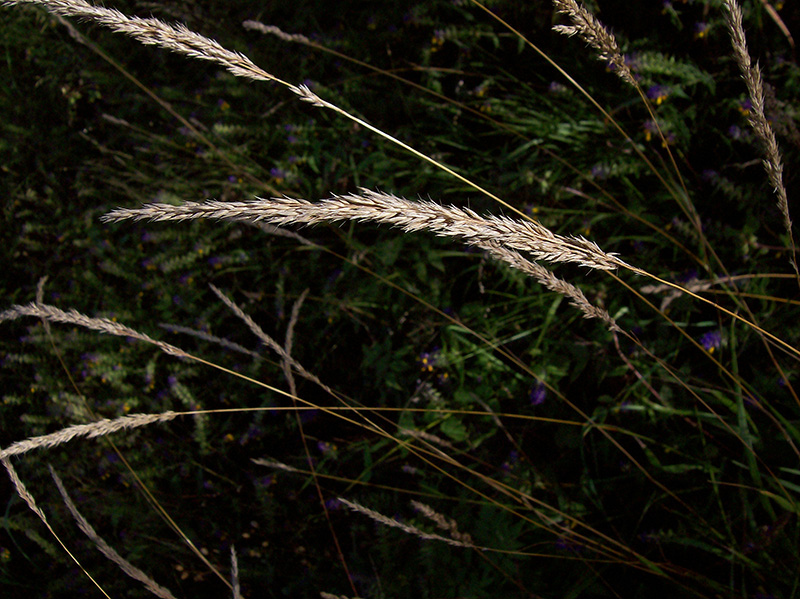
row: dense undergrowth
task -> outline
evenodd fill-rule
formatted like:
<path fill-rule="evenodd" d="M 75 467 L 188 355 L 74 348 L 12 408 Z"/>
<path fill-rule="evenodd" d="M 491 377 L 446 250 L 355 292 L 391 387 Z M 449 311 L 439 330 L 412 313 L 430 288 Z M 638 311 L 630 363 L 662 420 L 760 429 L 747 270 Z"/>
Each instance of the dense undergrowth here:
<path fill-rule="evenodd" d="M 128 325 L 218 366 L 172 357 L 149 344 L 38 320 L 3 323 L 0 422 L 1 446 L 84 422 L 139 413 L 196 412 L 165 423 L 27 453 L 13 463 L 75 561 L 9 486 L 0 544 L 0 580 L 10 596 L 147 595 L 74 526 L 46 467 L 52 464 L 85 517 L 117 552 L 180 597 L 229 594 L 230 547 L 236 546 L 243 596 L 482 597 L 796 596 L 798 592 L 798 495 L 800 491 L 798 369 L 798 279 L 790 262 L 792 245 L 763 165 L 762 146 L 747 121 L 753 110 L 719 2 L 601 3 L 591 9 L 615 34 L 643 98 L 578 37 L 567 38 L 551 28 L 570 21 L 547 4 L 497 1 L 483 9 L 474 2 L 296 2 L 269 8 L 254 2 L 116 2 L 122 13 L 179 22 L 377 127 L 502 198 L 504 206 L 351 120 L 298 100 L 277 83 L 254 82 L 78 20 L 59 20 L 36 6 L 3 6 L 2 178 L 5 262 L 2 308 L 34 301 L 42 276 L 42 302 Z M 454 240 L 355 221 L 269 232 L 243 223 L 100 223 L 100 217 L 119 206 L 287 196 L 315 200 L 356 191 L 359 187 L 537 221 L 560 235 L 582 235 L 637 269 L 606 272 L 560 263 L 553 270 L 615 319 L 620 331 L 611 330 L 529 276 Z M 800 80 L 791 35 L 799 9 L 744 3 L 749 49 L 764 71 L 766 117 L 778 137 L 792 214 L 800 137 L 796 124 Z M 281 357 L 260 342 L 208 284 L 228 295 L 322 385 L 298 377 L 292 400 Z M 471 546 L 424 539 L 346 508 L 340 497 L 408 526 Z M 309 38 L 301 44 L 241 26 L 251 18 Z M 604 113 L 516 33 L 520 32 L 559 65 L 604 109 Z M 457 523 L 457 531 L 439 527 L 413 499 Z"/>

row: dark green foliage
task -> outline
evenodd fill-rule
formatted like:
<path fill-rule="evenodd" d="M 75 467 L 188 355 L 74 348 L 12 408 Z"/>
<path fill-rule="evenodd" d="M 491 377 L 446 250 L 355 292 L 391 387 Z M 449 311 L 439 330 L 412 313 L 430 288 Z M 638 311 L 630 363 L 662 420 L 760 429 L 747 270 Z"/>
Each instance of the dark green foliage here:
<path fill-rule="evenodd" d="M 156 348 L 68 326 L 25 321 L 3 323 L 0 420 L 1 446 L 97 418 L 166 411 L 227 410 L 30 453 L 14 463 L 65 543 L 110 596 L 145 596 L 146 592 L 98 553 L 74 526 L 46 472 L 52 462 L 87 519 L 121 554 L 180 597 L 224 596 L 229 591 L 160 516 L 139 481 L 221 573 L 228 573 L 230 545 L 237 547 L 244 596 L 317 597 L 321 591 L 353 596 L 330 532 L 334 530 L 359 597 L 662 597 L 685 596 L 790 597 L 798 593 L 798 451 L 797 357 L 710 305 L 654 286 L 653 280 L 617 273 L 647 304 L 608 275 L 575 267 L 556 268 L 633 336 L 615 336 L 528 277 L 450 240 L 355 223 L 298 230 L 312 245 L 245 225 L 207 222 L 103 225 L 98 217 L 116 206 L 284 195 L 315 200 L 365 187 L 498 213 L 508 212 L 451 177 L 344 119 L 300 102 L 276 85 L 255 83 L 81 22 L 70 22 L 120 67 L 71 38 L 67 29 L 38 8 L 3 8 L 0 158 L 5 272 L 0 281 L 6 306 L 32 301 L 43 275 L 45 302 L 118 321 L 190 352 L 228 372 L 161 354 Z M 500 0 L 486 4 L 569 72 L 608 113 L 603 115 L 536 53 L 470 2 L 369 3 L 335 2 L 255 3 L 117 3 L 122 12 L 184 22 L 289 82 L 307 82 L 320 96 L 468 176 L 556 232 L 586 237 L 652 275 L 687 286 L 798 348 L 798 289 L 787 262 L 787 237 L 746 119 L 746 95 L 717 2 L 631 4 L 601 1 L 598 17 L 611 26 L 657 118 L 662 137 L 643 101 L 577 39 L 555 35 L 551 5 Z M 0 584 L 8 596 L 74 596 L 98 592 L 22 502 L 10 498 L 0 538 Z M 768 84 L 766 110 L 783 151 L 791 208 L 795 216 L 800 72 L 787 41 L 760 2 L 745 3 L 747 32 Z M 292 399 L 252 381 L 287 390 L 279 358 L 216 298 L 209 282 L 225 293 L 282 345 L 296 299 L 309 290 L 295 328 L 292 356 L 339 395 L 298 377 L 297 395 L 315 409 L 291 410 Z M 431 534 L 449 535 L 409 505 L 411 498 L 429 504 L 488 552 L 418 538 L 344 509 L 340 496 Z M 244 19 L 258 19 L 411 81 L 435 96 L 316 49 L 243 30 Z M 703 227 L 697 233 L 669 149 Z M 372 408 L 361 413 L 325 413 L 342 402 Z M 249 353 L 186 333 L 186 328 L 230 341 Z M 255 465 L 254 457 L 280 461 L 299 473 Z M 792 30 L 797 9 L 778 12 Z M 306 446 L 319 478 L 310 476 Z"/>

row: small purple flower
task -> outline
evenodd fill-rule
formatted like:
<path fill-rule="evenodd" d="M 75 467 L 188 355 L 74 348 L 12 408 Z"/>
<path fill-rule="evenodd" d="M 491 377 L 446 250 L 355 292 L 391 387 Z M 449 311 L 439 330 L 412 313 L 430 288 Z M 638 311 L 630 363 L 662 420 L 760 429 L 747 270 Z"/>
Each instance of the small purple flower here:
<path fill-rule="evenodd" d="M 319 409 L 314 409 L 308 410 L 303 411 L 300 418 L 302 423 L 306 424 L 312 421 L 317 417 L 319 413 Z"/>
<path fill-rule="evenodd" d="M 740 113 L 744 116 L 748 116 L 753 108 L 752 103 L 750 99 L 746 99 L 739 102 L 737 107 Z"/>
<path fill-rule="evenodd" d="M 669 90 L 666 86 L 658 85 L 652 85 L 647 91 L 647 97 L 655 102 L 656 105 L 660 105 L 662 103 L 668 98 L 669 94 Z"/>
<path fill-rule="evenodd" d="M 529 398 L 531 405 L 536 406 L 543 404 L 546 398 L 547 393 L 545 384 L 541 381 L 538 381 L 531 389 L 529 393 Z"/>
<path fill-rule="evenodd" d="M 317 442 L 317 448 L 322 454 L 334 457 L 336 456 L 337 450 L 336 446 L 333 444 L 321 440 Z"/>
<path fill-rule="evenodd" d="M 607 178 L 610 173 L 610 169 L 607 165 L 601 164 L 595 164 L 591 169 L 591 174 L 593 178 L 602 180 Z"/>
<path fill-rule="evenodd" d="M 270 171 L 270 175 L 277 180 L 278 183 L 283 182 L 286 178 L 286 172 L 281 169 L 277 167 L 273 167 Z"/>
<path fill-rule="evenodd" d="M 332 498 L 325 501 L 325 506 L 327 510 L 332 511 L 342 509 L 343 505 L 339 499 L 335 498 Z"/>
<path fill-rule="evenodd" d="M 636 53 L 624 55 L 623 59 L 624 63 L 630 70 L 635 72 L 640 69 L 640 54 Z"/>
<path fill-rule="evenodd" d="M 275 481 L 274 475 L 267 475 L 254 479 L 254 484 L 258 487 L 264 489 L 269 488 Z"/>
<path fill-rule="evenodd" d="M 701 39 L 707 37 L 710 29 L 708 22 L 696 22 L 694 25 L 694 39 Z"/>
<path fill-rule="evenodd" d="M 745 136 L 745 132 L 738 126 L 734 124 L 730 126 L 728 130 L 728 134 L 732 139 L 737 140 L 741 139 Z"/>
<path fill-rule="evenodd" d="M 579 543 L 566 537 L 559 537 L 555 542 L 556 549 L 572 553 L 580 553 L 583 551 L 584 547 Z"/>
<path fill-rule="evenodd" d="M 569 91 L 569 88 L 565 85 L 561 83 L 556 81 L 552 81 L 548 87 L 548 92 L 554 94 L 561 94 Z"/>
<path fill-rule="evenodd" d="M 718 331 L 710 331 L 702 335 L 699 341 L 703 348 L 711 354 L 722 345 L 722 336 L 721 332 L 717 330 Z"/>
<path fill-rule="evenodd" d="M 418 359 L 418 363 L 420 364 L 420 369 L 424 372 L 433 372 L 439 360 L 439 348 L 435 348 L 428 352 L 421 352 Z"/>
<path fill-rule="evenodd" d="M 516 450 L 512 450 L 509 454 L 507 459 L 501 466 L 502 471 L 507 474 L 511 472 L 511 471 L 519 461 L 519 454 Z"/>

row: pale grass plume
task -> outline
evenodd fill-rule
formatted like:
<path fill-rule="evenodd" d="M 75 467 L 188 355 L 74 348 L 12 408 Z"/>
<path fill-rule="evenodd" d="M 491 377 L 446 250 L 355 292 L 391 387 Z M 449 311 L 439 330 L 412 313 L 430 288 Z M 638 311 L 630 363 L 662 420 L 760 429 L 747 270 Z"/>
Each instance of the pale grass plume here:
<path fill-rule="evenodd" d="M 432 521 L 441 529 L 447 531 L 451 538 L 457 541 L 470 545 L 474 545 L 472 538 L 468 533 L 463 533 L 458 530 L 457 523 L 453 520 L 436 511 L 426 504 L 412 500 L 411 505 L 424 516 Z"/>
<path fill-rule="evenodd" d="M 5 459 L 14 455 L 20 455 L 39 448 L 46 449 L 52 448 L 77 438 L 97 438 L 123 430 L 128 430 L 157 423 L 168 422 L 180 415 L 179 413 L 168 411 L 160 414 L 140 414 L 128 415 L 113 419 L 103 419 L 92 423 L 72 425 L 54 433 L 34 437 L 13 443 L 8 447 L 0 451 L 0 459 Z"/>
<path fill-rule="evenodd" d="M 168 323 L 160 323 L 159 326 L 165 330 L 174 333 L 181 333 L 206 341 L 216 344 L 222 347 L 248 355 L 254 358 L 261 359 L 262 357 L 259 353 L 255 352 L 227 339 L 216 336 L 206 332 L 179 325 L 175 325 Z"/>
<path fill-rule="evenodd" d="M 406 436 L 417 439 L 449 449 L 454 449 L 454 446 L 449 442 L 433 434 L 426 431 L 411 429 L 404 429 L 406 428 L 398 430 L 400 434 Z"/>
<path fill-rule="evenodd" d="M 598 56 L 603 60 L 612 64 L 617 75 L 632 86 L 637 87 L 636 81 L 629 67 L 626 63 L 614 36 L 591 12 L 574 0 L 552 0 L 557 12 L 567 16 L 571 21 L 573 25 L 557 25 L 552 28 L 556 31 L 569 36 L 578 35 L 598 52 Z"/>
<path fill-rule="evenodd" d="M 769 181 L 777 197 L 777 204 L 783 218 L 783 223 L 789 238 L 790 260 L 800 284 L 800 271 L 798 267 L 786 189 L 783 180 L 783 167 L 780 150 L 773 130 L 765 114 L 765 97 L 763 81 L 759 65 L 751 61 L 742 22 L 742 11 L 736 0 L 724 0 L 723 4 L 735 58 L 746 85 L 751 106 L 748 117 L 752 129 L 761 142 L 764 158 L 763 162 Z"/>
<path fill-rule="evenodd" d="M 172 25 L 154 18 L 129 17 L 117 10 L 92 5 L 82 0 L 3 0 L 3 6 L 30 4 L 42 6 L 51 13 L 65 17 L 74 17 L 87 19 L 134 38 L 146 45 L 155 45 L 187 56 L 217 63 L 236 76 L 244 77 L 258 81 L 272 81 L 280 83 L 298 93 L 298 89 L 259 68 L 248 58 L 241 53 L 228 50 L 215 41 L 194 32 L 181 24 Z"/>
<path fill-rule="evenodd" d="M 426 540 L 433 540 L 443 542 L 453 546 L 469 548 L 475 548 L 474 544 L 452 539 L 435 534 L 427 533 L 415 527 L 402 523 L 361 505 L 342 498 L 336 498 L 343 504 L 352 510 L 362 514 L 381 524 L 391 527 L 397 528 L 407 533 Z"/>
<path fill-rule="evenodd" d="M 14 486 L 17 493 L 25 502 L 28 506 L 40 519 L 65 552 L 73 561 L 86 575 L 104 596 L 110 599 L 108 595 L 102 588 L 82 566 L 66 545 L 63 543 L 49 523 L 44 513 L 38 506 L 33 496 L 27 489 L 19 477 L 9 458 L 5 457 L 0 460 L 5 468 Z"/>
<path fill-rule="evenodd" d="M 178 357 L 189 358 L 189 354 L 178 348 L 162 341 L 157 340 L 135 330 L 107 318 L 95 318 L 87 316 L 73 309 L 65 311 L 50 305 L 35 303 L 24 305 L 15 305 L 0 313 L 0 323 L 17 319 L 26 316 L 38 317 L 50 322 L 56 322 L 80 326 L 103 333 L 140 340 L 155 345 L 168 354 Z"/>
<path fill-rule="evenodd" d="M 563 295 L 569 299 L 571 304 L 583 312 L 585 318 L 598 318 L 607 324 L 609 329 L 613 331 L 622 331 L 616 322 L 607 311 L 591 303 L 585 295 L 577 286 L 557 277 L 549 270 L 537 263 L 527 259 L 518 252 L 504 247 L 498 243 L 487 242 L 478 246 L 485 250 L 493 257 L 533 277 L 541 284 L 548 289 Z"/>
<path fill-rule="evenodd" d="M 302 471 L 298 469 L 283 463 L 277 461 L 264 458 L 255 458 L 250 461 L 256 464 L 272 468 L 278 470 L 294 473 L 302 473 Z"/>
<path fill-rule="evenodd" d="M 254 222 L 253 225 L 266 233 L 277 236 L 290 238 L 295 240 L 299 243 L 303 245 L 316 247 L 316 244 L 304 237 L 303 237 L 295 232 L 263 222 Z"/>
<path fill-rule="evenodd" d="M 309 290 L 307 287 L 293 304 L 290 319 L 287 328 L 285 337 L 284 350 L 286 357 L 282 361 L 281 365 L 292 395 L 297 395 L 296 388 L 296 384 L 292 370 L 292 362 L 291 353 L 293 348 L 294 334 L 294 330 L 298 320 L 300 310 L 308 294 Z"/>
<path fill-rule="evenodd" d="M 508 248 L 528 252 L 536 259 L 552 262 L 575 263 L 592 269 L 611 270 L 631 267 L 611 253 L 604 252 L 598 245 L 579 236 L 565 236 L 556 234 L 537 222 L 518 220 L 496 215 L 481 217 L 470 209 L 442 206 L 430 201 L 412 201 L 389 194 L 361 188 L 358 193 L 332 197 L 315 203 L 286 197 L 235 202 L 207 201 L 202 203 L 188 202 L 177 206 L 163 203 L 150 203 L 138 208 L 118 208 L 100 218 L 105 222 L 119 222 L 125 220 L 180 221 L 203 218 L 225 220 L 267 222 L 278 225 L 300 224 L 306 225 L 347 220 L 369 221 L 397 226 L 407 232 L 428 231 L 440 236 L 455 237 L 468 244 L 499 243 Z"/>
<path fill-rule="evenodd" d="M 307 37 L 301 34 L 290 34 L 283 31 L 276 26 L 271 25 L 267 25 L 258 21 L 252 20 L 247 20 L 242 23 L 243 28 L 260 32 L 266 34 L 272 35 L 283 41 L 307 44 L 312 44 L 311 40 Z"/>
<path fill-rule="evenodd" d="M 217 297 L 238 317 L 242 320 L 259 340 L 279 355 L 284 362 L 292 367 L 303 377 L 315 383 L 333 395 L 333 391 L 314 375 L 308 371 L 298 362 L 287 353 L 286 349 L 279 344 L 271 337 L 247 314 L 230 298 L 211 283 L 210 287 Z"/>
<path fill-rule="evenodd" d="M 231 573 L 232 593 L 233 599 L 242 599 L 239 575 L 239 570 L 237 554 L 234 545 L 231 545 Z"/>
<path fill-rule="evenodd" d="M 52 532 L 52 530 L 43 511 L 38 506 L 34 498 L 19 477 L 16 471 L 7 456 L 3 456 L 0 460 L 4 466 L 17 493 L 25 502 L 28 506 Z"/>
<path fill-rule="evenodd" d="M 50 465 L 50 473 L 62 497 L 63 502 L 83 533 L 92 541 L 97 549 L 113 562 L 127 575 L 143 584 L 147 590 L 156 596 L 165 599 L 175 599 L 174 595 L 168 590 L 157 583 L 138 568 L 126 560 L 98 534 L 77 508 L 65 488 L 60 478 Z"/>

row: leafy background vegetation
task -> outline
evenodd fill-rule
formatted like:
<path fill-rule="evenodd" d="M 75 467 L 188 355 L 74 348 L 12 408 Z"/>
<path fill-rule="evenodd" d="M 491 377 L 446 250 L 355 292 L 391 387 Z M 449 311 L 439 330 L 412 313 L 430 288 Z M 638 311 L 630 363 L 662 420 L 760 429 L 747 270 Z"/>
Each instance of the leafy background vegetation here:
<path fill-rule="evenodd" d="M 556 271 L 609 311 L 632 337 L 613 334 L 525 276 L 453 242 L 361 223 L 299 230 L 312 246 L 251 227 L 210 222 L 104 225 L 97 219 L 111 208 L 151 201 L 228 200 L 284 194 L 313 200 L 365 187 L 498 213 L 502 207 L 354 124 L 297 101 L 276 85 L 256 84 L 79 21 L 64 25 L 37 8 L 3 8 L 2 171 L 4 274 L 0 279 L 5 305 L 32 301 L 41 276 L 47 303 L 116 319 L 245 376 L 284 389 L 281 365 L 209 290 L 209 282 L 229 294 L 273 337 L 283 340 L 296 298 L 309 289 L 296 326 L 293 356 L 331 388 L 376 411 L 369 416 L 397 438 L 385 438 L 317 409 L 292 413 L 285 398 L 238 377 L 160 354 L 157 349 L 68 326 L 45 327 L 33 321 L 3 324 L 0 421 L 2 445 L 96 418 L 171 410 L 262 409 L 197 416 L 112 437 L 118 451 L 105 440 L 77 442 L 20 459 L 18 471 L 82 564 L 111 596 L 146 595 L 102 557 L 71 523 L 46 471 L 53 463 L 88 519 L 120 553 L 179 596 L 218 596 L 228 590 L 160 516 L 143 485 L 212 563 L 226 573 L 232 543 L 237 547 L 244 596 L 318 596 L 320 591 L 367 597 L 521 596 L 570 597 L 702 596 L 789 597 L 798 594 L 798 432 L 797 356 L 769 346 L 756 331 L 685 295 L 642 292 L 652 281 L 620 275 L 629 288 L 601 273 L 561 266 Z M 660 122 L 661 139 L 641 99 L 583 45 L 550 30 L 559 18 L 547 3 L 491 2 L 489 7 L 566 69 L 629 134 L 632 145 L 565 78 L 500 23 L 469 2 L 236 2 L 116 2 L 122 12 L 180 22 L 248 56 L 282 80 L 307 83 L 316 93 L 456 169 L 557 232 L 583 235 L 650 273 L 688 286 L 730 275 L 733 281 L 704 287 L 706 297 L 742 314 L 797 348 L 799 289 L 788 264 L 786 235 L 747 123 L 748 103 L 718 2 L 600 3 L 599 17 L 613 29 Z M 98 592 L 8 486 L 0 550 L 1 581 L 9 593 L 57 596 Z M 763 67 L 768 88 L 767 112 L 783 150 L 791 207 L 800 137 L 796 123 L 800 79 L 793 47 L 760 1 L 744 3 L 751 51 Z M 456 521 L 485 552 L 420 539 L 343 509 L 340 496 L 432 533 L 438 529 L 408 503 L 418 499 Z M 257 19 L 306 36 L 338 55 L 241 28 L 245 19 Z M 409 450 L 405 428 L 435 435 L 454 464 Z M 677 186 L 669 148 L 703 226 L 698 234 L 664 182 Z M 208 332 L 257 352 L 245 354 L 159 326 L 164 323 Z M 311 382 L 299 381 L 298 396 L 322 408 L 337 402 Z M 255 465 L 252 458 L 269 458 L 296 468 L 299 473 Z M 797 24 L 797 7 L 777 12 L 791 32 Z M 336 552 L 333 530 L 347 564 L 352 587 Z M 304 442 L 319 478 L 309 476 Z"/>

